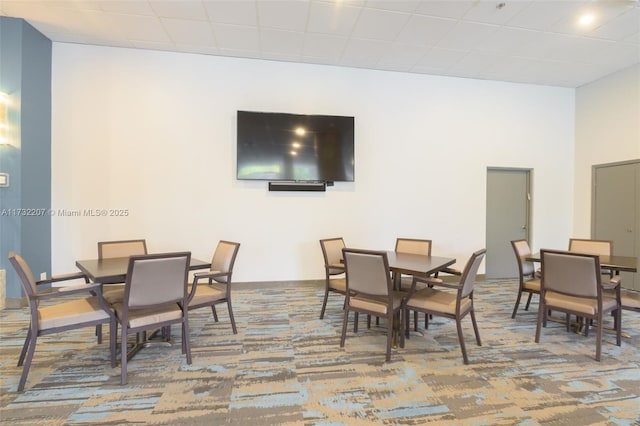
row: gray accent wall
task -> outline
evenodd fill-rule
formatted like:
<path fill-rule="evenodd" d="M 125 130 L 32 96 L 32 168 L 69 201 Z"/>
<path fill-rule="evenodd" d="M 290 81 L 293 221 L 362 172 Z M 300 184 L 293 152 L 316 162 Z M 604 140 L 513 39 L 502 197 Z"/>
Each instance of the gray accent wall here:
<path fill-rule="evenodd" d="M 12 306 L 11 299 L 22 298 L 22 291 L 17 277 L 7 258 L 10 251 L 21 254 L 29 264 L 36 279 L 43 273 L 51 275 L 51 218 L 48 214 L 32 216 L 19 213 L 19 209 L 51 209 L 51 82 L 52 42 L 23 19 L 0 17 L 0 91 L 9 95 L 10 101 L 8 116 L 10 145 L 0 145 L 0 172 L 10 173 L 10 187 L 0 189 L 0 269 L 6 269 L 6 289 L 7 305 Z"/>

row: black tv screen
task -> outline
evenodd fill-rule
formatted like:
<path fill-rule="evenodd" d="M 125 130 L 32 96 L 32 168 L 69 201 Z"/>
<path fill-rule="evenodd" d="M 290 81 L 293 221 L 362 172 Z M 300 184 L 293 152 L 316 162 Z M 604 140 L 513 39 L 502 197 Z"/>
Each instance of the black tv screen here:
<path fill-rule="evenodd" d="M 243 180 L 296 181 L 354 181 L 354 116 L 306 115 L 285 113 L 238 111 L 237 116 L 237 178 Z"/>

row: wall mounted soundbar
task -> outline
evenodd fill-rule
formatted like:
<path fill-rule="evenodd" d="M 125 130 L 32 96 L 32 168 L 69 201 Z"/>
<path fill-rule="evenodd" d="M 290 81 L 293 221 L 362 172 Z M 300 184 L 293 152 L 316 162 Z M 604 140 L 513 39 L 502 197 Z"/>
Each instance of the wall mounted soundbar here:
<path fill-rule="evenodd" d="M 311 191 L 322 192 L 326 191 L 326 182 L 296 182 L 278 181 L 273 182 L 269 182 L 269 191 Z"/>

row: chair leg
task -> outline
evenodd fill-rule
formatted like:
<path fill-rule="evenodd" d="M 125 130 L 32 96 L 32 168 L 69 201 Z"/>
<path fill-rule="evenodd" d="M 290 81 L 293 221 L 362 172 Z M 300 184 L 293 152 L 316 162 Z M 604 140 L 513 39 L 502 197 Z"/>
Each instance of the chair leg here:
<path fill-rule="evenodd" d="M 340 347 L 344 347 L 345 343 L 346 335 L 346 331 L 348 323 L 348 309 L 344 309 L 343 323 L 342 330 L 341 334 Z M 356 323 L 357 321 L 357 311 L 355 314 L 356 318 Z"/>
<path fill-rule="evenodd" d="M 474 331 L 476 337 L 476 341 L 478 346 L 482 346 L 482 345 L 479 333 L 476 319 L 474 310 L 472 309 L 470 312 L 470 314 Z"/>
<path fill-rule="evenodd" d="M 586 319 L 587 318 L 582 318 L 580 322 L 581 324 L 583 319 L 584 320 L 585 328 L 584 327 L 585 332 L 584 334 L 586 338 L 587 336 L 588 338 L 589 327 L 592 323 L 591 321 Z M 602 327 L 602 325 L 600 322 L 599 327 Z"/>
<path fill-rule="evenodd" d="M 462 326 L 460 318 L 456 318 L 456 323 L 458 335 L 461 351 L 462 351 L 463 359 L 464 364 L 468 364 L 468 359 L 466 351 L 466 347 L 464 341 Z"/>
<path fill-rule="evenodd" d="M 528 311 L 530 304 L 530 303 L 532 299 L 533 293 L 529 292 L 528 299 L 527 297 L 527 302 L 525 306 L 525 310 Z"/>
<path fill-rule="evenodd" d="M 367 329 L 370 329 L 371 327 L 371 315 L 368 314 L 367 317 Z"/>
<path fill-rule="evenodd" d="M 519 290 L 515 304 L 511 317 L 512 319 L 516 317 L 517 311 L 520 303 L 522 292 Z"/>
<path fill-rule="evenodd" d="M 359 312 L 355 312 L 354 315 L 354 333 L 357 333 L 358 329 L 359 316 Z"/>
<path fill-rule="evenodd" d="M 228 310 L 231 323 L 233 332 L 233 334 L 237 334 L 237 330 L 235 321 L 234 317 L 233 312 L 231 301 L 229 298 L 227 301 Z"/>
<path fill-rule="evenodd" d="M 215 305 L 210 306 L 212 307 L 212 312 L 214 319 L 215 323 L 216 322 L 220 321 L 218 319 L 217 312 L 215 306 Z"/>
<path fill-rule="evenodd" d="M 113 317 L 110 322 L 110 354 L 111 368 L 116 368 L 116 355 L 117 333 L 117 321 L 115 317 Z"/>
<path fill-rule="evenodd" d="M 328 289 L 325 289 L 325 293 L 322 306 L 320 315 L 320 319 L 323 319 L 324 317 L 325 312 L 327 303 L 328 301 L 328 293 L 329 295 Z"/>
<path fill-rule="evenodd" d="M 121 328 L 121 385 L 125 385 L 127 382 L 127 336 L 128 332 L 127 331 L 127 327 L 123 324 Z"/>
<path fill-rule="evenodd" d="M 616 332 L 616 342 L 617 346 L 621 346 L 621 324 L 622 318 L 621 313 L 622 309 L 618 308 L 615 312 L 616 318 L 616 328 L 615 326 Z"/>
<path fill-rule="evenodd" d="M 386 353 L 385 358 L 386 362 L 389 362 L 391 358 L 391 349 L 393 337 L 393 314 L 392 312 L 391 317 L 391 318 L 387 317 L 387 334 Z"/>
<path fill-rule="evenodd" d="M 31 336 L 32 330 L 30 324 L 27 335 L 25 339 L 17 365 L 19 367 L 23 365 L 24 359 L 28 349 L 30 341 L 31 341 Z"/>
<path fill-rule="evenodd" d="M 24 364 L 23 369 L 19 383 L 17 391 L 22 392 L 26 383 L 26 381 L 35 350 L 36 343 L 37 337 L 36 333 L 33 333 L 30 328 L 29 338 L 30 337 L 28 345 L 28 349 L 26 354 L 26 358 L 24 360 Z"/>
<path fill-rule="evenodd" d="M 409 324 L 405 324 L 405 319 L 404 319 L 402 314 L 402 310 L 401 310 L 396 313 L 399 317 L 399 326 L 398 331 L 399 345 L 400 349 L 405 347 L 405 336 L 402 331 L 406 328 L 408 331 Z"/>
<path fill-rule="evenodd" d="M 598 325 L 597 329 L 596 348 L 596 361 L 600 361 L 601 357 L 601 348 L 603 329 L 602 316 L 602 312 L 598 312 Z"/>
<path fill-rule="evenodd" d="M 100 344 L 102 343 L 102 326 L 103 325 L 100 324 L 96 325 L 96 329 L 97 343 Z"/>
<path fill-rule="evenodd" d="M 182 340 L 184 345 L 184 349 L 186 356 L 187 364 L 191 366 L 192 360 L 190 346 L 189 333 L 188 310 L 184 310 L 184 316 L 182 324 Z"/>
<path fill-rule="evenodd" d="M 418 311 L 414 311 L 414 331 L 418 332 L 418 325 L 419 315 Z"/>
<path fill-rule="evenodd" d="M 542 297 L 541 297 L 537 319 L 536 331 L 535 338 L 535 343 L 539 343 L 540 339 L 540 335 L 541 329 L 544 321 L 546 325 L 546 314 L 543 301 L 542 302 Z"/>
<path fill-rule="evenodd" d="M 409 309 L 405 309 L 401 312 L 401 316 L 405 317 L 404 318 L 404 328 L 400 328 L 405 335 L 407 339 L 410 339 L 409 325 L 410 325 L 409 319 L 410 315 L 410 311 Z"/>

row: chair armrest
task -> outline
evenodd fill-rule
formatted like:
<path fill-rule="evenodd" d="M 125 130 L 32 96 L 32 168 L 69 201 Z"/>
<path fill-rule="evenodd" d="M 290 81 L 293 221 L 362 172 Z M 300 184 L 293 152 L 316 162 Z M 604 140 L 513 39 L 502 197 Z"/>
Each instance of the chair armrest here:
<path fill-rule="evenodd" d="M 82 272 L 76 272 L 74 273 L 62 274 L 54 276 L 48 279 L 40 280 L 36 282 L 36 285 L 50 284 L 50 283 L 66 281 L 70 280 L 83 279 L 85 280 L 85 283 L 89 283 L 89 280 L 86 274 Z"/>
<path fill-rule="evenodd" d="M 429 277 L 425 278 L 419 277 L 414 277 L 412 284 L 412 290 L 417 282 L 421 282 L 431 286 L 438 286 L 456 289 L 460 288 L 459 287 L 459 283 L 447 283 L 442 280 L 443 279 Z"/>
<path fill-rule="evenodd" d="M 616 275 L 610 279 L 608 283 L 602 283 L 602 287 L 607 290 L 611 289 L 615 289 L 616 287 L 620 286 L 621 282 L 622 281 L 620 276 Z"/>
<path fill-rule="evenodd" d="M 47 299 L 64 296 L 77 293 L 91 291 L 96 291 L 101 297 L 102 291 L 102 283 L 92 283 L 86 284 L 62 287 L 57 290 L 59 291 L 54 291 L 47 293 L 40 293 L 34 297 L 37 299 Z"/>
<path fill-rule="evenodd" d="M 439 272 L 447 273 L 453 275 L 460 276 L 462 275 L 462 271 L 459 270 L 454 268 L 447 267 L 440 271 Z"/>
<path fill-rule="evenodd" d="M 204 272 L 194 273 L 194 285 L 199 280 L 204 278 L 211 279 L 219 277 L 228 276 L 230 272 L 214 271 L 206 271 L 208 272 Z"/>

